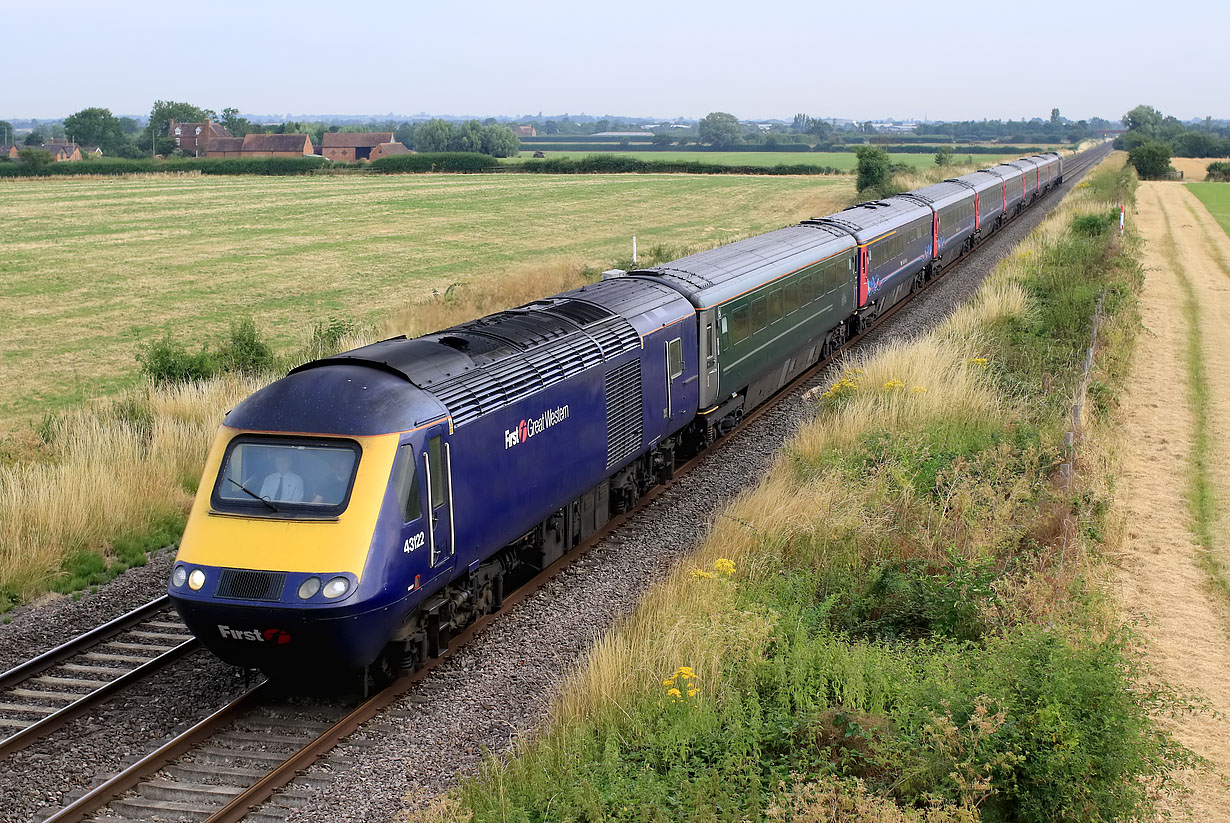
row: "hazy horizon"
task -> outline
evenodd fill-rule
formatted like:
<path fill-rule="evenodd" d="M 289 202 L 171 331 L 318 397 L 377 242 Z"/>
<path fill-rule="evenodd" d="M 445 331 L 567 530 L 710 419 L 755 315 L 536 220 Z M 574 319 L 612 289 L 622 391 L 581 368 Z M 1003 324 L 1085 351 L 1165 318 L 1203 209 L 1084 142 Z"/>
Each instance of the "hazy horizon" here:
<path fill-rule="evenodd" d="M 757 15 L 734 3 L 623 4 L 616 10 L 596 11 L 553 0 L 511 14 L 505 5 L 479 0 L 462 13 L 442 8 L 412 9 L 369 3 L 362 18 L 341 19 L 334 4 L 306 0 L 291 11 L 237 0 L 219 0 L 204 10 L 189 11 L 141 0 L 105 4 L 92 0 L 64 0 L 53 23 L 36 4 L 6 9 L 6 30 L 40 35 L 6 38 L 0 53 L 0 76 L 8 77 L 0 101 L 0 118 L 58 119 L 88 106 L 102 106 L 117 114 L 147 113 L 155 99 L 183 101 L 218 111 L 229 106 L 248 113 L 315 112 L 440 112 L 482 112 L 474 116 L 517 117 L 532 112 L 652 113 L 651 117 L 696 119 L 718 109 L 748 120 L 789 119 L 796 113 L 855 119 L 1045 119 L 1053 106 L 1075 121 L 1097 115 L 1113 121 L 1141 102 L 1181 118 L 1229 116 L 1218 79 L 1230 75 L 1230 59 L 1223 48 L 1199 48 L 1159 35 L 1158 22 L 1143 3 L 1121 2 L 1110 12 L 1072 5 L 1058 15 L 992 6 L 964 16 L 913 3 L 882 2 L 870 16 L 863 7 L 764 9 Z M 1213 3 L 1181 0 L 1166 7 L 1167 20 L 1217 19 Z"/>

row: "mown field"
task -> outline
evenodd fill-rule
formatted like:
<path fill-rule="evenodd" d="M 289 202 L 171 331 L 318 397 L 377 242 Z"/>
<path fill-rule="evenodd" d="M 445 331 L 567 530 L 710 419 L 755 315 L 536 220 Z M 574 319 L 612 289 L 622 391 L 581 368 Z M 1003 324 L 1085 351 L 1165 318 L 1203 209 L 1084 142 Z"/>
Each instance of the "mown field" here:
<path fill-rule="evenodd" d="M 511 266 L 569 258 L 600 267 L 630 256 L 631 235 L 637 234 L 641 248 L 709 246 L 840 208 L 852 195 L 852 180 L 671 175 L 503 176 L 424 176 L 287 178 L 218 177 L 17 180 L 0 183 L 0 363 L 0 431 L 9 431 L 84 399 L 111 393 L 137 380 L 136 346 L 168 329 L 178 340 L 206 342 L 224 331 L 232 318 L 251 315 L 275 347 L 300 344 L 316 323 L 332 316 L 368 324 L 452 284 L 505 275 Z"/>
<path fill-rule="evenodd" d="M 1230 185 L 1223 183 L 1191 183 L 1186 185 L 1201 201 L 1225 231 L 1230 235 Z"/>
<path fill-rule="evenodd" d="M 855 169 L 857 158 L 853 152 L 726 152 L 704 151 L 641 151 L 626 154 L 639 160 L 652 161 L 656 160 L 687 161 L 727 164 L 767 166 L 803 164 L 829 166 L 849 171 Z M 934 155 L 929 153 L 890 153 L 893 162 L 908 165 L 914 168 L 925 168 L 934 166 Z M 599 147 L 591 151 L 543 151 L 547 158 L 563 157 L 578 158 L 605 151 Z M 975 160 L 992 164 L 1000 162 L 1005 159 L 1016 159 L 1017 155 L 977 155 Z M 532 157 L 532 151 L 523 150 L 518 158 L 505 158 L 500 162 L 513 164 L 520 163 Z M 967 156 L 955 150 L 954 162 L 963 163 Z"/>

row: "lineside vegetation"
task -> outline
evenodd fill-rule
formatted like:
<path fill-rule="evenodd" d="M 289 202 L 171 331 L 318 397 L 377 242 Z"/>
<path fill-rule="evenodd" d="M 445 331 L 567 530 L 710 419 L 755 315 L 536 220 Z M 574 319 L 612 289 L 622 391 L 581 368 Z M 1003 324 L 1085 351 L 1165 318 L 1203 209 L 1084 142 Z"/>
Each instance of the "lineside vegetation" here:
<path fill-rule="evenodd" d="M 562 684 L 548 727 L 504 758 L 489 758 L 480 775 L 420 814 L 423 818 L 486 821 L 677 820 L 1108 821 L 1150 816 L 1160 796 L 1176 790 L 1172 772 L 1196 760 L 1155 723 L 1156 715 L 1192 710 L 1190 703 L 1148 679 L 1136 640 L 1114 613 L 1102 589 L 1102 549 L 1112 538 L 1108 457 L 1102 448 L 1139 320 L 1135 300 L 1142 274 L 1133 256 L 1134 239 L 1114 237 L 1116 202 L 1133 196 L 1135 179 L 1120 155 L 1091 174 L 993 275 L 972 300 L 927 337 L 849 360 L 841 377 L 819 396 L 817 418 L 788 443 L 765 479 L 722 512 L 694 554 L 677 566 Z M 1105 315 L 1075 477 L 1063 483 L 1064 442 L 1095 306 L 1103 293 Z"/>

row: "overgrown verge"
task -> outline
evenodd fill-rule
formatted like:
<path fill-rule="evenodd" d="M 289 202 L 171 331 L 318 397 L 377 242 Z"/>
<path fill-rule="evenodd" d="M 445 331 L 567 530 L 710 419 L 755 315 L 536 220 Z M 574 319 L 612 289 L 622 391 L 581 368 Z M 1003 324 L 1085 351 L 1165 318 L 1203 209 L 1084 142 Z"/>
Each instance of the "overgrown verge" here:
<path fill-rule="evenodd" d="M 975 298 L 926 338 L 850 361 L 844 375 L 819 399 L 819 416 L 788 443 L 765 480 L 723 512 L 695 553 L 649 592 L 635 613 L 595 645 L 582 667 L 563 682 L 548 727 L 424 813 L 428 817 L 481 821 L 1004 820 L 1117 820 L 1148 816 L 1159 796 L 1174 789 L 1171 772 L 1195 759 L 1154 724 L 1154 716 L 1190 707 L 1163 687 L 1144 687 L 1144 665 L 1132 633 L 1117 624 L 1097 582 L 1109 491 L 1096 433 L 1113 409 L 1138 321 L 1135 298 L 1142 276 L 1127 239 L 1116 239 L 1111 215 L 1119 198 L 1132 198 L 1135 179 L 1119 159 L 1096 170 L 984 285 Z M 1105 315 L 1086 431 L 1073 485 L 1061 481 L 1068 413 L 1079 383 L 1094 305 L 1103 293 Z"/>

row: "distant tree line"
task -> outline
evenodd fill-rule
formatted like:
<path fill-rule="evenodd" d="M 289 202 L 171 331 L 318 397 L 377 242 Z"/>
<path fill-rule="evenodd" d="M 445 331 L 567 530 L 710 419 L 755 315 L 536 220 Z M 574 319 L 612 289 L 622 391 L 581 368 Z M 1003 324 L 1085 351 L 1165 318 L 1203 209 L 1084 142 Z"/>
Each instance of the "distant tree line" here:
<path fill-rule="evenodd" d="M 1128 130 L 1115 140 L 1115 148 L 1128 151 L 1130 161 L 1142 178 L 1155 178 L 1167 176 L 1173 171 L 1169 163 L 1171 156 L 1213 158 L 1230 157 L 1230 126 L 1216 123 L 1209 116 L 1201 123 L 1189 125 L 1150 106 L 1138 105 L 1123 116 L 1122 123 Z"/>
<path fill-rule="evenodd" d="M 416 151 L 429 152 L 447 151 L 480 153 L 496 157 L 515 156 L 519 150 L 519 139 L 513 129 L 492 119 L 455 124 L 440 119 L 420 123 L 390 121 L 342 126 L 325 122 L 286 121 L 279 124 L 256 124 L 241 116 L 236 108 L 224 108 L 221 113 L 186 102 L 157 100 L 144 127 L 135 118 L 115 117 L 108 108 L 90 107 L 66 117 L 62 123 L 39 124 L 21 141 L 25 147 L 40 147 L 53 138 L 67 138 L 82 146 L 100 148 L 105 157 L 132 159 L 148 158 L 155 154 L 172 158 L 186 156 L 170 135 L 170 122 L 202 122 L 208 120 L 222 124 L 235 138 L 251 134 L 308 134 L 315 146 L 320 147 L 327 132 L 393 132 L 395 140 Z M 0 120 L 0 141 L 12 138 L 14 131 L 12 124 Z"/>

